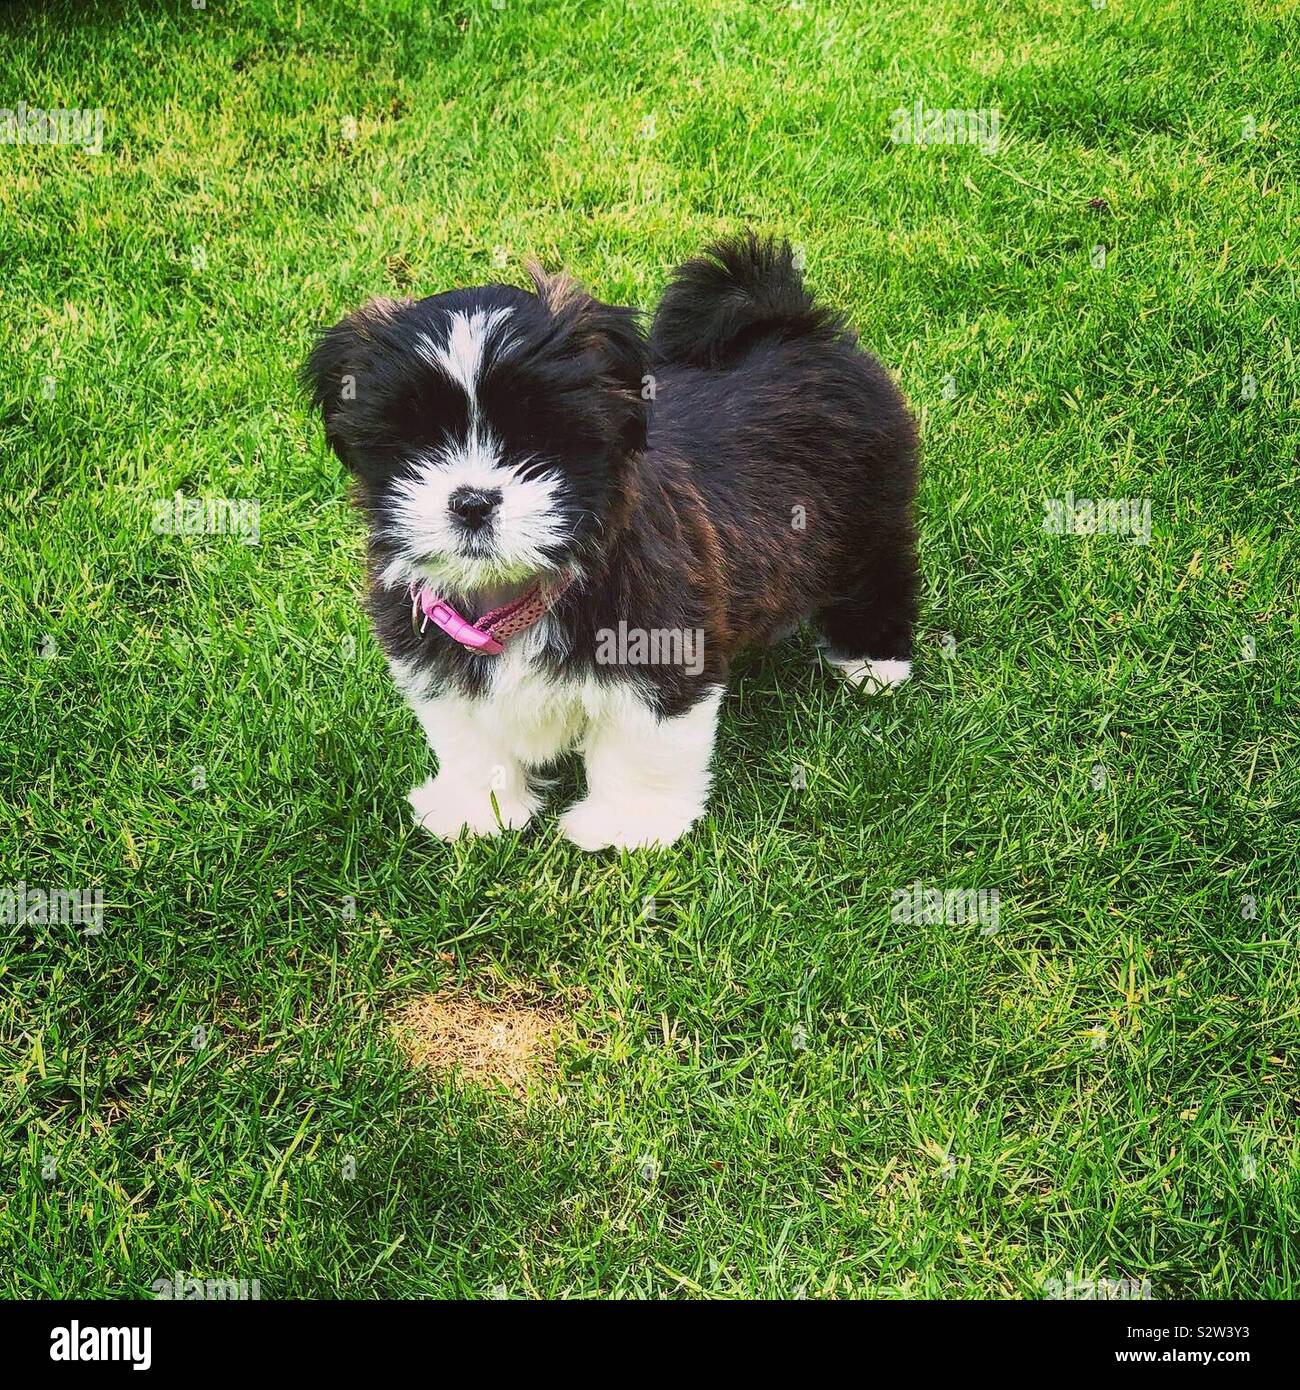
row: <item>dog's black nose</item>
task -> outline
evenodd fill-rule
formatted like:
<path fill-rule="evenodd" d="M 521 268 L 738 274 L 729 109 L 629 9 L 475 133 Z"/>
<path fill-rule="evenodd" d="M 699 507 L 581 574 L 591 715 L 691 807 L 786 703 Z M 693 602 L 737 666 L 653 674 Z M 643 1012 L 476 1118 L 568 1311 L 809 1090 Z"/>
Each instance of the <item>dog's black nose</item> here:
<path fill-rule="evenodd" d="M 453 492 L 448 500 L 449 510 L 459 518 L 470 531 L 477 531 L 486 523 L 503 497 L 499 489 L 481 490 L 469 487 L 460 487 Z"/>

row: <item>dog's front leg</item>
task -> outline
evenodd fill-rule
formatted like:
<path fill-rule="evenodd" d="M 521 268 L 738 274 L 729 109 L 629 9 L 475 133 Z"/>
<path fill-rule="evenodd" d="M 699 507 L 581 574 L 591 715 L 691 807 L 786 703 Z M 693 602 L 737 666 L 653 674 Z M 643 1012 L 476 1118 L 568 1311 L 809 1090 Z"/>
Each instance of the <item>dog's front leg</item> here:
<path fill-rule="evenodd" d="M 418 826 L 443 839 L 454 839 L 464 830 L 476 835 L 495 835 L 502 829 L 522 829 L 540 802 L 529 784 L 525 770 L 493 723 L 490 709 L 480 702 L 453 695 L 426 698 L 409 697 L 439 763 L 438 774 L 413 788 L 408 797 Z"/>
<path fill-rule="evenodd" d="M 583 745 L 588 793 L 561 817 L 561 829 L 567 838 L 584 850 L 672 845 L 705 813 L 710 784 L 710 765 L 723 687 L 711 685 L 693 707 L 677 717 L 662 718 L 630 692 L 627 700 L 611 700 L 594 715 Z"/>

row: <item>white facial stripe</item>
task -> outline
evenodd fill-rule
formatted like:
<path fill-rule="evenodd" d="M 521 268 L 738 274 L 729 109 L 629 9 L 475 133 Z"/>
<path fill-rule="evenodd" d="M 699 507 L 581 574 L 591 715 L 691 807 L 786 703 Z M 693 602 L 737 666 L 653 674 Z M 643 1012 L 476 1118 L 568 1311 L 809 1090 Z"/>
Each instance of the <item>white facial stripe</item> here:
<path fill-rule="evenodd" d="M 464 389 L 469 407 L 469 429 L 464 440 L 416 458 L 417 474 L 394 485 L 392 515 L 398 553 L 381 574 L 382 583 L 397 585 L 417 579 L 464 588 L 531 577 L 548 564 L 547 551 L 565 538 L 563 524 L 554 514 L 561 487 L 553 478 L 521 476 L 520 468 L 501 463 L 501 446 L 481 419 L 477 394 L 486 349 L 511 313 L 509 308 L 450 313 L 445 342 L 425 333 L 418 338 L 414 350 L 427 363 Z M 501 500 L 482 539 L 481 554 L 449 512 L 449 498 L 459 487 L 501 492 Z M 497 352 L 508 349 L 512 336 L 503 332 L 494 341 Z"/>
<path fill-rule="evenodd" d="M 471 421 L 478 420 L 477 383 L 482 364 L 485 346 L 491 334 L 510 314 L 508 307 L 490 311 L 476 310 L 471 314 L 459 311 L 452 314 L 446 342 L 441 345 L 427 334 L 421 335 L 416 344 L 416 350 L 423 360 L 442 371 L 465 390 L 470 409 Z"/>

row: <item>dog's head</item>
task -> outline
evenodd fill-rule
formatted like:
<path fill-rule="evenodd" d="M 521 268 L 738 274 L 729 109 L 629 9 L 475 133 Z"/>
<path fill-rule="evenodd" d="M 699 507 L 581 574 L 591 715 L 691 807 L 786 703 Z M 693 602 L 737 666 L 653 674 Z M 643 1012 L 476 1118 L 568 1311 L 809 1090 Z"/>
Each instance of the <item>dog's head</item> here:
<path fill-rule="evenodd" d="M 322 334 L 303 373 L 324 420 L 328 442 L 357 480 L 357 498 L 368 514 L 381 583 L 395 587 L 420 579 L 448 592 L 468 593 L 524 583 L 547 574 L 578 570 L 598 552 L 611 512 L 618 506 L 627 460 L 645 445 L 646 414 L 642 388 L 648 362 L 634 310 L 597 302 L 569 280 L 529 267 L 537 293 L 502 285 L 456 290 L 417 301 L 375 300 Z"/>

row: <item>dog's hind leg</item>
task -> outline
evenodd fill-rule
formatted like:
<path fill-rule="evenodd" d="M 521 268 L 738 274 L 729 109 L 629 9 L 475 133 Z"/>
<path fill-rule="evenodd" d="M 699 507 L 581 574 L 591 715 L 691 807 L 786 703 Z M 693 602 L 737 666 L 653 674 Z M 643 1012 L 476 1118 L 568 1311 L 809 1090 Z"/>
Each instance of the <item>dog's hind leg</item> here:
<path fill-rule="evenodd" d="M 912 539 L 908 534 L 877 540 L 878 546 L 859 569 L 852 588 L 821 609 L 814 618 L 824 637 L 824 658 L 847 679 L 872 694 L 900 684 L 911 676 L 913 630 L 916 618 L 919 582 Z"/>

